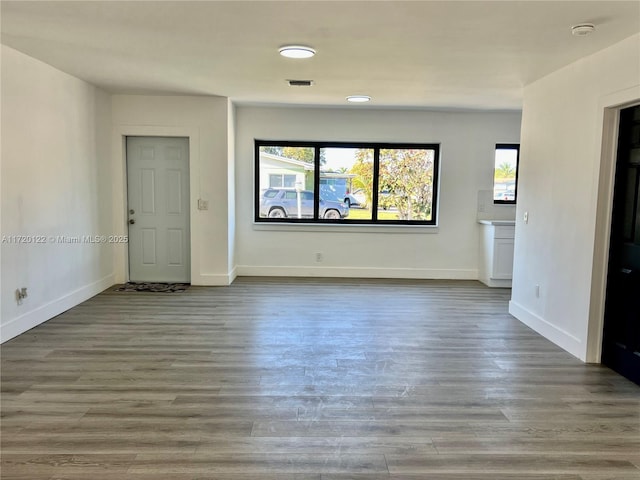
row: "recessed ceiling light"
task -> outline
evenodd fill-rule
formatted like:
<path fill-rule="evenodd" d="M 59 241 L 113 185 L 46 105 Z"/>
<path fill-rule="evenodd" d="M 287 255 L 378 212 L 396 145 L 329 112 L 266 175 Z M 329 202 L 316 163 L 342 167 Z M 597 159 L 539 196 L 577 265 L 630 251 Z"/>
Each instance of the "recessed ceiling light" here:
<path fill-rule="evenodd" d="M 309 58 L 314 56 L 316 52 L 313 48 L 307 46 L 299 45 L 287 45 L 279 48 L 279 53 L 283 56 L 289 58 L 301 59 L 302 58 Z"/>
<path fill-rule="evenodd" d="M 353 103 L 363 103 L 371 101 L 371 97 L 366 95 L 352 95 L 347 97 L 346 96 L 346 100 Z"/>
<path fill-rule="evenodd" d="M 585 36 L 595 31 L 595 26 L 592 24 L 579 24 L 579 25 L 572 26 L 571 31 L 574 36 Z"/>

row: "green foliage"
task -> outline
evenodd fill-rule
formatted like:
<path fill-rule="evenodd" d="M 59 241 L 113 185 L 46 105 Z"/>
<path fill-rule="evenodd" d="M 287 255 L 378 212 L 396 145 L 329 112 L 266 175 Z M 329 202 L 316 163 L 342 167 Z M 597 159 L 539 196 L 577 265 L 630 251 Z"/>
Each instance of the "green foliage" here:
<path fill-rule="evenodd" d="M 349 172 L 358 176 L 352 179 L 352 185 L 353 191 L 357 190 L 361 190 L 364 192 L 366 199 L 366 205 L 372 205 L 373 171 L 373 150 L 367 149 L 358 149 L 355 156 L 356 161 Z"/>
<path fill-rule="evenodd" d="M 379 192 L 378 201 L 378 206 L 383 209 L 398 208 L 398 218 L 402 220 L 430 220 L 432 216 L 431 208 L 433 192 L 433 174 L 434 154 L 432 150 L 410 149 L 380 149 L 379 179 Z M 356 162 L 350 171 L 358 176 L 353 180 L 354 188 L 361 188 L 365 193 L 368 203 L 371 204 L 373 183 L 373 154 L 371 150 L 360 149 L 356 154 Z"/>
<path fill-rule="evenodd" d="M 515 169 L 509 162 L 504 162 L 498 166 L 495 171 L 495 178 L 515 178 Z"/>
<path fill-rule="evenodd" d="M 307 163 L 314 163 L 314 148 L 308 147 L 283 147 L 282 157 L 303 161 Z"/>
<path fill-rule="evenodd" d="M 276 146 L 264 146 L 260 147 L 260 150 L 265 153 L 280 156 L 282 156 L 282 147 Z"/>
<path fill-rule="evenodd" d="M 348 219 L 351 220 L 371 220 L 372 218 L 371 210 L 363 208 L 351 208 L 349 212 Z M 377 216 L 378 220 L 398 220 L 397 212 L 391 211 L 378 210 Z"/>
<path fill-rule="evenodd" d="M 399 218 L 405 220 L 430 220 L 432 215 L 431 208 L 433 189 L 433 165 L 434 159 L 432 150 L 409 149 L 383 149 L 380 153 L 380 169 L 379 190 L 389 192 L 389 199 L 399 211 Z"/>
<path fill-rule="evenodd" d="M 260 148 L 263 152 L 287 158 L 302 161 L 310 164 L 314 164 L 314 147 L 273 146 L 264 146 Z M 324 150 L 320 149 L 320 164 L 324 165 L 326 161 Z"/>

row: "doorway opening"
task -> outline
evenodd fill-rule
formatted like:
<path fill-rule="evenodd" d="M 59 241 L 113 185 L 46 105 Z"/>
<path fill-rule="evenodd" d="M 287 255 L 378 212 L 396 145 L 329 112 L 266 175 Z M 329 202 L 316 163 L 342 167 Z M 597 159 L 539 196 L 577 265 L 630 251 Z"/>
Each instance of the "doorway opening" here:
<path fill-rule="evenodd" d="M 602 363 L 636 383 L 640 384 L 640 105 L 620 110 L 611 227 L 602 350 Z"/>

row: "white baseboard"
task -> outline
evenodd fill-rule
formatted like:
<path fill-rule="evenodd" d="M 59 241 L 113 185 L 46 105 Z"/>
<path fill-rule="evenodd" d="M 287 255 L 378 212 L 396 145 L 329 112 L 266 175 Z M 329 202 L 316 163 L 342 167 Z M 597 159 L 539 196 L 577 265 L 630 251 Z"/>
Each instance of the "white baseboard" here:
<path fill-rule="evenodd" d="M 493 279 L 481 278 L 480 281 L 486 285 L 490 287 L 497 288 L 512 288 L 512 280 L 510 279 Z"/>
<path fill-rule="evenodd" d="M 566 351 L 584 362 L 586 359 L 586 349 L 584 343 L 579 339 L 523 307 L 514 301 L 509 301 L 509 313 L 523 323 Z"/>
<path fill-rule="evenodd" d="M 236 279 L 238 275 L 237 273 L 237 269 L 238 268 L 234 267 L 229 274 L 229 286 Z"/>
<path fill-rule="evenodd" d="M 391 268 L 363 267 L 327 267 L 305 266 L 257 266 L 237 265 L 236 270 L 238 276 L 272 276 L 313 277 L 360 278 L 395 278 L 418 279 L 442 279 L 465 280 L 478 280 L 478 270 L 435 269 Z"/>
<path fill-rule="evenodd" d="M 227 274 L 201 274 L 192 276 L 191 284 L 195 286 L 226 286 L 230 285 L 235 278 L 236 274 L 235 269 Z"/>
<path fill-rule="evenodd" d="M 0 327 L 0 343 L 3 343 L 41 324 L 98 294 L 111 286 L 115 284 L 113 273 L 103 278 L 86 286 L 82 287 L 44 305 L 40 306 L 13 319 Z"/>

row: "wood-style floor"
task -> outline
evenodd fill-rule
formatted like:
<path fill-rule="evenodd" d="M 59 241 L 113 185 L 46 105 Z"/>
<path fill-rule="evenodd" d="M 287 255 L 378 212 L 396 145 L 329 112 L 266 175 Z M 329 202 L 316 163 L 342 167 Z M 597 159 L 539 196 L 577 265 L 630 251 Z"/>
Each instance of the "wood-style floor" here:
<path fill-rule="evenodd" d="M 640 388 L 604 367 L 581 363 L 507 314 L 510 290 L 490 289 L 476 282 L 273 279 L 240 278 L 229 288 L 192 287 L 185 293 L 123 293 L 108 291 L 1 346 L 2 385 L 2 479 L 57 480 L 157 480 L 382 480 L 579 480 L 640 480 Z"/>

